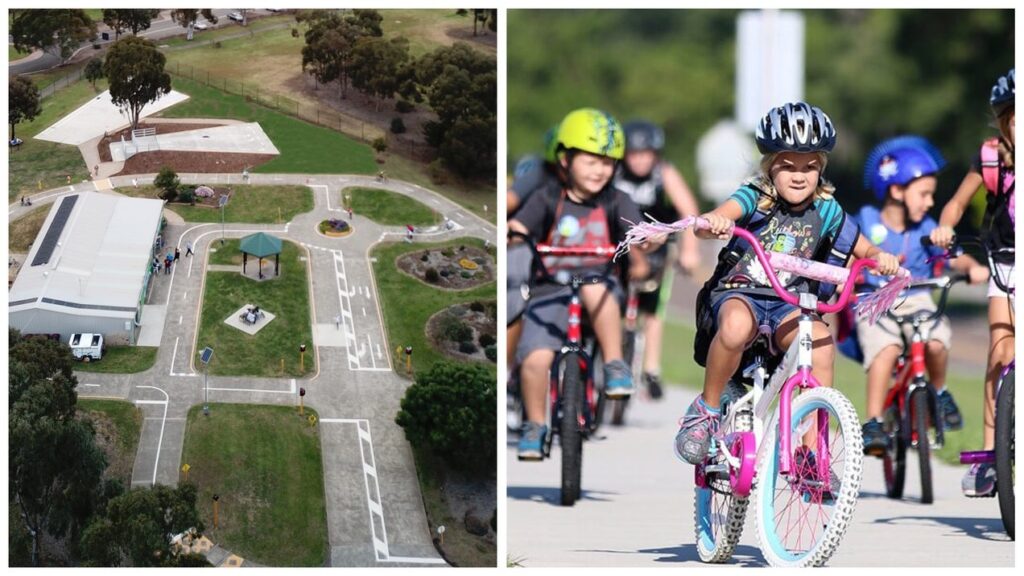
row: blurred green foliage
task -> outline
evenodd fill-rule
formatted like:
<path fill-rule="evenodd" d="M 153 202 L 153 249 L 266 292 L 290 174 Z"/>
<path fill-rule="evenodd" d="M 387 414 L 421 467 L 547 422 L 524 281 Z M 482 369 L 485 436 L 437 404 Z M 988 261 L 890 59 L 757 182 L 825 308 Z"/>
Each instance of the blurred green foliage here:
<path fill-rule="evenodd" d="M 839 140 L 826 174 L 837 185 L 844 207 L 852 213 L 869 198 L 862 185 L 863 162 L 871 147 L 884 138 L 910 131 L 930 138 L 951 164 L 940 176 L 935 216 L 955 190 L 984 138 L 995 135 L 987 98 L 995 80 L 1013 66 L 1013 10 L 805 10 L 805 99 L 824 109 L 838 126 Z M 540 151 L 542 134 L 574 107 L 593 106 L 607 109 L 622 121 L 641 116 L 663 124 L 667 134 L 666 157 L 680 167 L 693 189 L 700 190 L 695 157 L 697 140 L 718 121 L 732 116 L 734 107 L 736 10 L 540 10 L 510 10 L 508 26 L 508 138 L 509 170 L 521 154 Z"/>

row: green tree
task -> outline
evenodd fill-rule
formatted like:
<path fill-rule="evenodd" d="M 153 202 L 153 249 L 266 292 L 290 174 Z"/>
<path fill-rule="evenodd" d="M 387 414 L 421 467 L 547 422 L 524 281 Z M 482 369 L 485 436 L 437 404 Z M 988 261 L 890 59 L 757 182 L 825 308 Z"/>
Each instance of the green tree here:
<path fill-rule="evenodd" d="M 381 25 L 383 18 L 381 14 L 376 10 L 372 9 L 354 9 L 351 15 L 346 17 L 346 21 L 351 25 L 357 29 L 360 36 L 383 37 L 383 31 Z"/>
<path fill-rule="evenodd" d="M 186 41 L 192 41 L 194 34 L 194 27 L 200 15 L 206 20 L 212 24 L 216 24 L 218 20 L 211 9 L 177 9 L 171 11 L 171 18 L 181 26 L 187 29 Z"/>
<path fill-rule="evenodd" d="M 148 40 L 140 37 L 132 36 L 118 41 L 111 46 L 104 64 L 104 73 L 107 78 L 112 102 L 126 112 L 133 129 L 137 128 L 141 111 L 143 107 L 171 91 L 171 77 L 165 70 L 166 56 L 158 50 L 154 44 Z"/>
<path fill-rule="evenodd" d="M 407 64 L 409 60 L 409 42 L 403 37 L 396 37 L 389 40 L 376 37 L 366 37 L 359 40 L 353 51 L 350 75 L 353 87 L 377 99 L 375 104 L 376 110 L 380 111 L 384 101 L 393 97 L 401 85 L 410 74 Z"/>
<path fill-rule="evenodd" d="M 386 151 L 388 147 L 388 143 L 386 139 L 382 136 L 374 139 L 371 143 L 371 145 L 378 154 L 380 154 Z"/>
<path fill-rule="evenodd" d="M 484 366 L 477 364 L 459 364 L 439 361 L 426 371 L 417 373 L 414 384 L 407 389 L 395 421 L 404 429 L 408 441 L 416 447 L 433 453 L 454 468 L 474 473 L 490 476 L 496 474 L 496 389 L 493 377 Z"/>
<path fill-rule="evenodd" d="M 172 203 L 177 196 L 179 188 L 181 184 L 176 172 L 168 166 L 164 166 L 160 170 L 158 174 L 154 179 L 154 186 L 163 191 L 160 196 L 163 199 Z"/>
<path fill-rule="evenodd" d="M 83 9 L 13 9 L 9 11 L 10 17 L 10 32 L 15 48 L 21 51 L 40 49 L 60 58 L 62 62 L 66 61 L 81 44 L 95 37 L 96 33 L 96 25 Z"/>
<path fill-rule="evenodd" d="M 9 112 L 10 140 L 15 140 L 15 125 L 23 121 L 31 121 L 41 113 L 39 91 L 31 79 L 21 76 L 14 76 L 9 79 Z"/>
<path fill-rule="evenodd" d="M 46 532 L 53 540 L 76 542 L 97 501 L 102 503 L 101 475 L 106 466 L 105 455 L 95 444 L 93 426 L 75 418 L 77 381 L 73 373 L 70 349 L 62 343 L 38 337 L 23 337 L 12 328 L 9 332 L 9 467 L 10 497 L 31 540 L 31 564 L 39 565 L 41 536 Z"/>
<path fill-rule="evenodd" d="M 103 59 L 102 57 L 95 57 L 89 61 L 85 68 L 84 73 L 85 78 L 93 85 L 95 91 L 97 81 L 104 78 Z"/>
<path fill-rule="evenodd" d="M 150 28 L 152 20 L 158 16 L 160 10 L 154 9 L 103 9 L 102 14 L 103 22 L 115 32 L 115 41 L 118 40 L 121 32 L 127 30 L 131 30 L 133 34 L 137 35 L 140 31 L 145 30 Z"/>
<path fill-rule="evenodd" d="M 202 566 L 210 564 L 199 557 L 178 554 L 171 542 L 173 536 L 191 530 L 200 535 L 205 528 L 196 507 L 197 489 L 193 483 L 184 483 L 175 488 L 161 485 L 130 491 L 110 500 L 103 514 L 94 518 L 82 535 L 81 547 L 84 563 L 91 566 L 136 567 Z"/>

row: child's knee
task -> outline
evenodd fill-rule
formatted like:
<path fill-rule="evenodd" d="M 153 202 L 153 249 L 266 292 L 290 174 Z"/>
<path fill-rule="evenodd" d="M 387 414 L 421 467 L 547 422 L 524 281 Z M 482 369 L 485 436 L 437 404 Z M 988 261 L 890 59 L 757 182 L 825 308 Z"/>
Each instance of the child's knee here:
<path fill-rule="evenodd" d="M 526 356 L 522 363 L 523 370 L 528 374 L 532 375 L 543 374 L 549 369 L 552 359 L 552 352 L 545 350 L 534 350 Z"/>
<path fill-rule="evenodd" d="M 718 326 L 716 338 L 729 347 L 744 345 L 751 340 L 754 334 L 754 319 L 744 304 L 735 300 L 730 300 L 723 305 L 719 313 Z"/>
<path fill-rule="evenodd" d="M 941 342 L 936 340 L 932 340 L 927 343 L 927 354 L 933 356 L 937 356 L 945 353 L 947 350 L 946 346 Z"/>
<path fill-rule="evenodd" d="M 1004 366 L 1014 359 L 1014 348 L 1015 338 L 1004 338 L 994 344 L 990 357 L 990 366 Z"/>

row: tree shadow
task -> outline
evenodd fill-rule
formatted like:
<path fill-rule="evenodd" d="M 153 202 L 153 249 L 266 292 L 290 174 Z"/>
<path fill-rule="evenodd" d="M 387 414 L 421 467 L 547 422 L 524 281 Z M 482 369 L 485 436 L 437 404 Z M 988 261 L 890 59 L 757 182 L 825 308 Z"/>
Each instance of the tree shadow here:
<path fill-rule="evenodd" d="M 506 493 L 509 499 L 529 501 L 548 504 L 560 507 L 561 491 L 560 487 L 530 486 L 508 486 Z M 581 490 L 580 501 L 610 502 L 613 498 L 603 497 L 618 495 L 617 492 L 598 491 L 588 490 Z"/>
<path fill-rule="evenodd" d="M 961 535 L 980 540 L 1014 543 L 1005 532 L 1001 519 L 997 517 L 991 518 L 938 517 L 933 516 L 897 516 L 889 518 L 878 518 L 873 523 L 882 524 L 891 524 L 896 525 L 928 522 L 945 525 L 958 531 Z"/>

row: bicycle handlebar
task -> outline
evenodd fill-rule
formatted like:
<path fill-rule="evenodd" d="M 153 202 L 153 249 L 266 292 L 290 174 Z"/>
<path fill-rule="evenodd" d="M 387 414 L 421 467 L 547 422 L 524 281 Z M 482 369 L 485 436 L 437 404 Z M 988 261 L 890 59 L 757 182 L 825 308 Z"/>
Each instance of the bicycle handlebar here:
<path fill-rule="evenodd" d="M 993 252 L 980 238 L 972 237 L 962 237 L 954 234 L 948 247 L 945 248 L 946 252 L 938 258 L 951 259 L 956 258 L 964 254 L 963 246 L 974 246 L 983 250 L 989 263 L 990 277 L 999 289 L 1008 294 L 1016 291 L 1009 288 L 1008 281 L 1003 279 L 999 274 L 992 256 Z M 931 247 L 944 248 L 933 243 L 929 237 L 922 237 L 920 241 L 922 246 L 926 248 Z M 1001 253 L 1006 252 L 1011 253 L 1015 252 L 1013 248 L 1003 248 L 995 252 Z"/>
<path fill-rule="evenodd" d="M 552 256 L 556 257 L 569 256 L 584 256 L 607 257 L 607 262 L 603 271 L 599 274 L 589 274 L 581 278 L 581 283 L 591 283 L 598 279 L 602 279 L 609 276 L 615 264 L 614 258 L 617 247 L 613 245 L 604 245 L 592 247 L 578 246 L 555 246 L 543 244 L 538 244 L 528 235 L 517 231 L 509 230 L 507 234 L 508 239 L 517 238 L 524 240 L 534 255 L 534 263 L 540 271 L 544 281 L 555 284 L 566 285 L 570 282 L 561 281 L 549 271 L 541 256 Z"/>
<path fill-rule="evenodd" d="M 751 232 L 733 225 L 731 233 L 744 239 L 750 244 L 763 268 L 772 287 L 779 297 L 790 304 L 801 307 L 800 298 L 784 288 L 779 281 L 775 269 L 780 268 L 809 278 L 834 284 L 844 284 L 844 288 L 839 297 L 833 304 L 816 302 L 815 308 L 818 313 L 835 313 L 845 308 L 853 292 L 854 284 L 848 280 L 854 278 L 865 268 L 876 268 L 878 263 L 870 259 L 857 259 L 851 269 L 844 268 L 790 255 L 765 251 L 760 242 Z M 696 217 L 695 224 L 697 228 L 707 229 L 709 225 L 705 219 Z M 901 268 L 896 276 L 909 279 L 909 272 Z"/>

